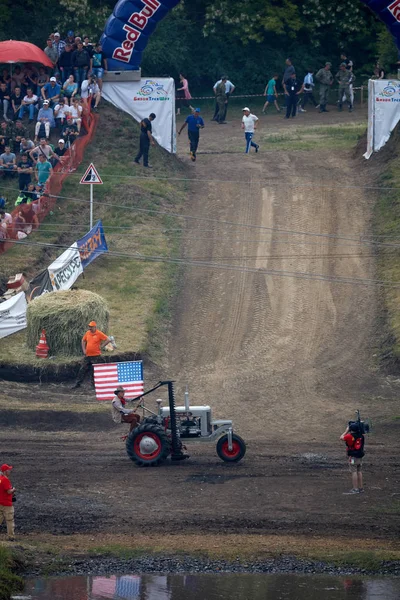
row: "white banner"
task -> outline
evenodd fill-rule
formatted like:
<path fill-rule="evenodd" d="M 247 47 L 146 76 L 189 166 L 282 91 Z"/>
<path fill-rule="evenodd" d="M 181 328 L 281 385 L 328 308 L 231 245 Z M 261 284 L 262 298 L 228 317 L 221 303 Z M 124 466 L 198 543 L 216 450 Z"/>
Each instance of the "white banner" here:
<path fill-rule="evenodd" d="M 139 81 L 113 82 L 103 82 L 102 96 L 117 107 L 131 115 L 139 122 L 154 112 L 156 119 L 152 122 L 153 136 L 160 146 L 172 153 L 176 153 L 175 95 L 175 86 L 173 78 L 143 78 Z"/>
<path fill-rule="evenodd" d="M 48 268 L 51 283 L 54 291 L 65 290 L 70 289 L 76 280 L 83 271 L 79 250 L 76 242 L 53 262 Z"/>
<path fill-rule="evenodd" d="M 15 333 L 27 327 L 26 317 L 27 305 L 25 294 L 23 291 L 8 300 L 0 304 L 0 338 L 3 338 Z"/>
<path fill-rule="evenodd" d="M 400 80 L 369 80 L 368 119 L 368 133 L 367 152 L 363 155 L 367 160 L 373 153 L 381 149 L 389 139 L 392 131 L 400 120 Z"/>

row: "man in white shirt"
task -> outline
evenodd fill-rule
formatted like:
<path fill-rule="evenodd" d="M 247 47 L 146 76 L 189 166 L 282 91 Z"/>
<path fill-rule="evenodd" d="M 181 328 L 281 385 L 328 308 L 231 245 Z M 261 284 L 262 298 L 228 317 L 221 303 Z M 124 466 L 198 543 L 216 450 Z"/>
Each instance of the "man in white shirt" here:
<path fill-rule="evenodd" d="M 222 76 L 220 80 L 217 81 L 213 87 L 213 91 L 215 96 L 216 94 L 217 87 L 222 81 L 222 80 L 226 78 L 225 87 L 226 94 L 227 98 L 228 101 L 226 107 L 225 116 L 226 118 L 227 107 L 229 100 L 230 95 L 234 92 L 235 88 L 233 84 L 226 76 Z M 215 108 L 215 112 L 212 121 L 216 121 L 217 120 L 217 116 L 219 112 L 218 102 L 216 102 Z"/>
<path fill-rule="evenodd" d="M 255 148 L 255 152 L 257 153 L 259 149 L 259 145 L 258 145 L 252 141 L 254 133 L 257 128 L 258 117 L 256 115 L 252 114 L 249 108 L 245 107 L 244 109 L 243 107 L 242 127 L 245 133 L 246 144 L 246 148 L 245 153 L 249 153 L 251 146 Z"/>
<path fill-rule="evenodd" d="M 101 99 L 101 93 L 99 85 L 97 83 L 97 79 L 95 75 L 90 75 L 88 79 L 84 81 L 81 86 L 81 98 L 85 99 L 88 105 L 92 107 L 95 112 L 97 112 L 97 108 L 99 103 Z"/>
<path fill-rule="evenodd" d="M 10 226 L 11 226 L 13 221 L 12 218 L 11 214 L 4 211 L 5 210 L 0 210 L 0 224 L 2 228 L 7 229 L 9 225 Z"/>

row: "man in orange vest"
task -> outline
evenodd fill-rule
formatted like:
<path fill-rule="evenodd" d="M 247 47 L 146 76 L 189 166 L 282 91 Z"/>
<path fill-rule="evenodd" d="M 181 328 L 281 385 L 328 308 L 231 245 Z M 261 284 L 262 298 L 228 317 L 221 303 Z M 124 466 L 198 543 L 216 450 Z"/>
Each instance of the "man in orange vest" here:
<path fill-rule="evenodd" d="M 94 386 L 94 371 L 92 365 L 101 362 L 101 351 L 104 346 L 111 342 L 111 339 L 104 333 L 97 329 L 97 325 L 95 321 L 91 321 L 89 324 L 89 329 L 82 338 L 82 351 L 85 356 L 83 363 L 78 373 L 76 382 L 72 388 L 73 389 L 80 387 L 86 375 L 90 371 L 91 373 L 91 381 Z"/>

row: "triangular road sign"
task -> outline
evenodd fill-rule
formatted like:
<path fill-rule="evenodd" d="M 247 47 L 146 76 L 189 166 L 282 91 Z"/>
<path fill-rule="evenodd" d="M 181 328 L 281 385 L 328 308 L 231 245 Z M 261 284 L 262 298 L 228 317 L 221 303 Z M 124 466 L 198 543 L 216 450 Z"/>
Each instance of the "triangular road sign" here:
<path fill-rule="evenodd" d="M 81 184 L 103 184 L 103 182 L 100 177 L 96 169 L 93 164 L 94 163 L 91 163 L 80 181 Z"/>

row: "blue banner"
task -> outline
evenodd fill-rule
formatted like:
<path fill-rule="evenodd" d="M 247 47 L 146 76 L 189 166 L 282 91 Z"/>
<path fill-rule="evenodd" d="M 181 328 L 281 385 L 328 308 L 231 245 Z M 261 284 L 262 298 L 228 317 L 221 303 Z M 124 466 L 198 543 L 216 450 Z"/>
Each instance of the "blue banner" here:
<path fill-rule="evenodd" d="M 77 241 L 77 244 L 80 255 L 82 267 L 84 269 L 101 254 L 107 252 L 108 250 L 103 227 L 101 219 L 96 224 L 84 237 Z"/>
<path fill-rule="evenodd" d="M 361 0 L 386 24 L 388 29 L 395 39 L 397 47 L 400 51 L 400 0 Z"/>
<path fill-rule="evenodd" d="M 107 58 L 109 71 L 136 70 L 140 67 L 143 51 L 148 43 L 149 37 L 153 32 L 160 20 L 165 17 L 172 8 L 178 4 L 180 0 L 119 0 L 114 9 L 113 13 L 107 22 L 101 40 L 103 51 Z"/>

